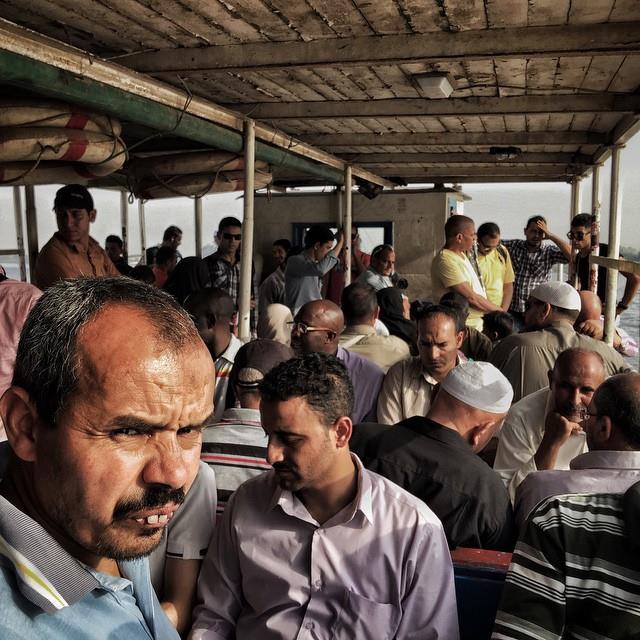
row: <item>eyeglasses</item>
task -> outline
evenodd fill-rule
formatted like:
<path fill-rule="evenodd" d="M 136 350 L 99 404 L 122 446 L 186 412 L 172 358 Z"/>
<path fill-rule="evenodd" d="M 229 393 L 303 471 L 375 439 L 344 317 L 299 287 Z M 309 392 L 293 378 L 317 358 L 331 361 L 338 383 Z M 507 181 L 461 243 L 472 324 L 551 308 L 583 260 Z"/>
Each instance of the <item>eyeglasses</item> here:
<path fill-rule="evenodd" d="M 567 233 L 567 238 L 570 239 L 575 239 L 579 241 L 582 241 L 587 235 L 591 235 L 584 232 L 575 232 L 571 231 Z"/>
<path fill-rule="evenodd" d="M 226 232 L 223 232 L 223 238 L 226 240 L 232 240 L 240 241 L 243 235 L 239 234 L 234 234 Z"/>
<path fill-rule="evenodd" d="M 299 333 L 301 335 L 305 335 L 312 332 L 326 331 L 332 334 L 337 333 L 332 329 L 324 327 L 314 327 L 307 324 L 301 321 L 288 321 L 287 324 L 291 325 L 292 331 Z"/>

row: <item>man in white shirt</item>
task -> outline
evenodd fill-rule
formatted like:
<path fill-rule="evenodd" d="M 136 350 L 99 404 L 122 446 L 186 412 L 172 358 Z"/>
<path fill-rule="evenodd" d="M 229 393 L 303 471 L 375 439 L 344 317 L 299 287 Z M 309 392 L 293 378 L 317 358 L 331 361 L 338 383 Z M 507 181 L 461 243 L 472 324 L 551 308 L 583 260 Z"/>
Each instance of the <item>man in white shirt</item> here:
<path fill-rule="evenodd" d="M 260 638 L 264 640 L 300 638 L 346 640 L 429 638 L 458 639 L 458 628 L 452 566 L 442 526 L 428 507 L 393 483 L 363 468 L 358 458 L 350 453 L 352 386 L 345 367 L 331 355 L 312 353 L 281 364 L 269 372 L 260 386 L 262 423 L 269 437 L 268 458 L 274 469 L 243 484 L 231 498 L 205 561 L 199 584 L 202 605 L 196 608 L 192 640 Z"/>
<path fill-rule="evenodd" d="M 529 395 L 513 405 L 504 423 L 500 436 L 494 467 L 505 483 L 513 500 L 518 486 L 528 474 L 534 471 L 549 469 L 568 469 L 572 459 L 588 450 L 585 435 L 581 425 L 586 416 L 587 408 L 595 391 L 606 378 L 604 360 L 599 353 L 580 348 L 572 348 L 564 351 L 558 356 L 553 369 L 549 374 L 549 386 Z"/>

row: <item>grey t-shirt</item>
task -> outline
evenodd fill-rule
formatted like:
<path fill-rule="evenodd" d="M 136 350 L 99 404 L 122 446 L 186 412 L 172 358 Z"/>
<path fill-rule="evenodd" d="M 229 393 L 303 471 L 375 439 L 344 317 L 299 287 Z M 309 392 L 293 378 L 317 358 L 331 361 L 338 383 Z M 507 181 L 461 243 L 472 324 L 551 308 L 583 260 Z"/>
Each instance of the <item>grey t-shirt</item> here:
<path fill-rule="evenodd" d="M 294 315 L 305 304 L 310 301 L 321 299 L 321 277 L 330 270 L 338 263 L 338 259 L 330 253 L 321 261 L 317 262 L 309 258 L 303 253 L 288 258 L 285 274 L 285 296 L 286 304 L 291 310 Z"/>

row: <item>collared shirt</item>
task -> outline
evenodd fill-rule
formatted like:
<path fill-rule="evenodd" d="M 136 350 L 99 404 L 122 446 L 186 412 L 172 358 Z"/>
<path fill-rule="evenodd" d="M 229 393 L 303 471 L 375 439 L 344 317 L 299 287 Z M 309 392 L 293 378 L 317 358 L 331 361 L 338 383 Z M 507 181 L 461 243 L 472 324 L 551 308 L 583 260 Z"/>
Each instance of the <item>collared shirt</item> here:
<path fill-rule="evenodd" d="M 515 403 L 507 414 L 501 430 L 493 469 L 498 472 L 509 492 L 511 499 L 515 500 L 516 490 L 528 474 L 538 470 L 535 461 L 535 455 L 544 435 L 546 417 L 553 409 L 553 400 L 549 387 L 545 387 Z M 573 434 L 560 448 L 556 461 L 556 469 L 567 470 L 572 459 L 588 450 L 585 433 Z"/>
<path fill-rule="evenodd" d="M 285 291 L 284 293 L 285 281 L 284 270 L 278 266 L 275 271 L 268 276 L 262 283 L 259 288 L 259 302 L 258 307 L 261 312 L 266 309 L 269 304 L 285 304 Z"/>
<path fill-rule="evenodd" d="M 225 291 L 232 297 L 235 304 L 239 305 L 240 267 L 240 259 L 236 260 L 233 265 L 218 251 L 204 258 L 210 274 L 211 287 L 221 289 Z M 251 279 L 251 298 L 258 304 L 258 290 L 254 268 L 252 262 Z M 257 315 L 253 308 L 250 315 L 251 317 L 251 329 L 254 334 L 257 326 Z"/>
<path fill-rule="evenodd" d="M 416 415 L 424 417 L 430 407 L 438 381 L 429 374 L 424 372 L 420 358 L 416 356 L 397 363 L 390 368 L 385 377 L 379 396 L 377 406 L 377 422 L 384 424 L 395 424 Z M 460 363 L 461 359 L 459 355 L 456 364 Z"/>
<path fill-rule="evenodd" d="M 486 292 L 479 277 L 466 254 L 442 248 L 432 261 L 431 270 L 431 275 L 433 298 L 437 300 L 454 286 L 460 284 L 467 284 L 476 294 L 486 297 Z M 483 326 L 482 321 L 483 311 L 470 306 L 468 318 L 466 324 L 481 331 Z"/>
<path fill-rule="evenodd" d="M 391 278 L 383 275 L 374 270 L 372 267 L 368 267 L 358 278 L 358 283 L 369 285 L 377 291 L 386 288 L 392 287 L 393 285 Z"/>
<path fill-rule="evenodd" d="M 26 638 L 39 638 L 73 640 L 110 640 L 123 637 L 129 640 L 178 640 L 179 636 L 163 612 L 151 585 L 147 558 L 117 562 L 123 578 L 111 576 L 91 569 L 71 556 L 46 530 L 0 495 L 0 634 L 3 640 L 22 640 Z"/>
<path fill-rule="evenodd" d="M 22 327 L 29 313 L 41 295 L 41 291 L 31 284 L 9 279 L 0 282 L 0 397 L 11 384 L 18 344 Z"/>
<path fill-rule="evenodd" d="M 602 494 L 598 495 L 568 495 L 547 499 L 533 513 L 523 536 L 517 544 L 507 576 L 492 638 L 498 640 L 545 639 L 631 640 L 640 634 L 640 553 L 626 526 L 623 502 L 625 494 Z"/>
<path fill-rule="evenodd" d="M 364 324 L 347 326 L 340 337 L 340 346 L 347 350 L 367 358 L 382 368 L 385 373 L 393 364 L 411 356 L 407 342 L 396 336 L 385 336 L 377 335 L 375 327 Z"/>
<path fill-rule="evenodd" d="M 640 480 L 640 451 L 621 451 L 597 450 L 581 454 L 570 461 L 570 471 L 550 470 L 539 471 L 529 474 L 517 489 L 515 504 L 517 522 L 519 527 L 523 526 L 528 516 L 541 501 L 551 496 L 569 494 L 623 493 L 632 485 Z"/>
<path fill-rule="evenodd" d="M 486 255 L 478 253 L 477 260 L 481 275 L 487 298 L 494 304 L 501 306 L 502 304 L 504 292 L 504 285 L 514 283 L 515 276 L 510 256 L 508 252 L 505 248 L 501 247 L 493 249 Z"/>
<path fill-rule="evenodd" d="M 565 264 L 569 262 L 560 249 L 554 245 L 543 244 L 535 251 L 529 252 L 526 240 L 505 240 L 501 243 L 509 250 L 515 274 L 514 289 L 510 311 L 521 313 L 525 312 L 525 304 L 531 290 L 540 284 L 549 281 L 552 267 L 556 264 Z"/>
<path fill-rule="evenodd" d="M 598 352 L 603 358 L 607 375 L 612 375 L 625 371 L 626 367 L 622 356 L 607 344 L 576 332 L 569 321 L 557 320 L 542 330 L 510 335 L 496 344 L 490 356 L 490 360 L 508 379 L 514 390 L 514 402 L 548 385 L 548 372 L 553 369 L 557 356 L 566 349 L 576 347 Z"/>
<path fill-rule="evenodd" d="M 215 361 L 215 369 L 216 375 L 214 397 L 214 420 L 221 420 L 226 404 L 229 379 L 229 376 L 235 360 L 236 355 L 243 343 L 235 335 L 231 334 L 229 344 L 226 349 Z"/>
<path fill-rule="evenodd" d="M 319 262 L 314 261 L 303 253 L 289 257 L 285 270 L 285 296 L 286 304 L 291 310 L 294 316 L 305 303 L 322 298 L 321 287 L 321 277 L 338 263 L 338 259 L 331 253 L 327 254 L 324 259 Z"/>
<path fill-rule="evenodd" d="M 376 404 L 385 375 L 382 369 L 373 362 L 362 356 L 338 346 L 336 357 L 344 364 L 348 371 L 354 388 L 354 405 L 351 417 L 354 423 L 372 420 L 376 413 Z"/>
<path fill-rule="evenodd" d="M 217 529 L 200 576 L 199 591 L 203 604 L 196 608 L 191 640 L 251 639 L 270 640 L 335 640 L 436 639 L 457 640 L 458 628 L 451 562 L 441 524 L 426 505 L 389 481 L 363 468 L 356 456 L 358 487 L 356 499 L 324 524 L 318 524 L 295 494 L 279 487 L 273 470 L 245 483 L 234 494 Z"/>
<path fill-rule="evenodd" d="M 120 274 L 106 253 L 93 238 L 89 238 L 88 246 L 86 250 L 80 244 L 67 244 L 62 238 L 57 231 L 43 247 L 38 256 L 36 264 L 36 284 L 43 290 L 56 283 L 58 280 L 83 276 L 120 276 Z"/>
<path fill-rule="evenodd" d="M 472 449 L 456 431 L 424 417 L 416 416 L 380 432 L 358 450 L 366 467 L 382 475 L 424 501 L 442 522 L 450 548 L 463 547 L 482 548 L 511 551 L 516 540 L 514 519 L 510 499 L 499 477 Z"/>
<path fill-rule="evenodd" d="M 217 515 L 221 516 L 232 494 L 245 481 L 271 469 L 271 465 L 266 461 L 268 439 L 261 425 L 261 418 L 259 410 L 244 408 L 229 408 L 223 414 L 221 420 L 206 428 L 203 433 L 201 460 L 209 465 L 215 472 L 218 492 Z"/>

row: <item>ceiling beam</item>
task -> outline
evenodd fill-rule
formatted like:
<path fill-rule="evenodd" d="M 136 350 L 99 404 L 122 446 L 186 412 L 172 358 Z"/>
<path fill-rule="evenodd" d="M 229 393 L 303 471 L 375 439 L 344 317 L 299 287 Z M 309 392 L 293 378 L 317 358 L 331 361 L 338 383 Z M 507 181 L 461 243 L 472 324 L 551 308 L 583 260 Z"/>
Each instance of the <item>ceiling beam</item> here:
<path fill-rule="evenodd" d="M 420 98 L 366 100 L 277 102 L 246 104 L 234 104 L 234 108 L 256 119 L 263 120 L 309 119 L 324 118 L 332 119 L 362 117 L 439 116 L 469 116 L 548 113 L 632 113 L 640 111 L 640 95 L 601 93 L 593 94 L 537 95 L 498 97 L 475 97 L 432 100 Z"/>
<path fill-rule="evenodd" d="M 290 68 L 310 68 L 326 66 L 358 66 L 382 63 L 386 65 L 412 63 L 431 64 L 454 61 L 461 62 L 494 58 L 519 58 L 573 56 L 624 55 L 640 53 L 640 22 L 611 23 L 509 28 L 452 32 L 441 31 L 423 34 L 410 34 L 312 40 L 308 42 L 274 42 L 190 48 L 174 48 L 153 52 L 137 53 L 119 57 L 119 61 L 134 69 L 148 73 L 163 72 L 189 73 L 195 71 L 230 71 Z"/>
<path fill-rule="evenodd" d="M 583 131 L 541 131 L 531 132 L 523 131 L 521 132 L 451 132 L 431 133 L 362 133 L 300 134 L 296 138 L 307 143 L 323 147 L 382 146 L 459 146 L 463 145 L 506 146 L 543 145 L 547 144 L 562 145 L 604 144 L 610 141 L 606 133 Z"/>
<path fill-rule="evenodd" d="M 580 167 L 570 169 L 565 165 L 558 167 L 551 165 L 530 166 L 524 165 L 506 165 L 502 163 L 494 166 L 468 166 L 412 167 L 382 164 L 373 165 L 377 173 L 384 176 L 421 176 L 427 178 L 433 178 L 442 181 L 442 176 L 457 177 L 455 178 L 490 176 L 496 177 L 517 176 L 525 177 L 530 176 L 570 176 L 583 174 Z"/>
<path fill-rule="evenodd" d="M 489 153 L 473 153 L 469 152 L 447 153 L 407 153 L 372 153 L 344 154 L 340 156 L 347 162 L 353 162 L 360 165 L 381 164 L 391 163 L 400 165 L 410 163 L 432 164 L 439 165 L 486 163 L 494 163 L 498 165 L 502 163 L 496 156 Z M 559 165 L 576 164 L 584 165 L 592 163 L 592 158 L 588 155 L 576 153 L 524 153 L 508 161 L 509 163 L 542 165 L 551 164 Z"/>

